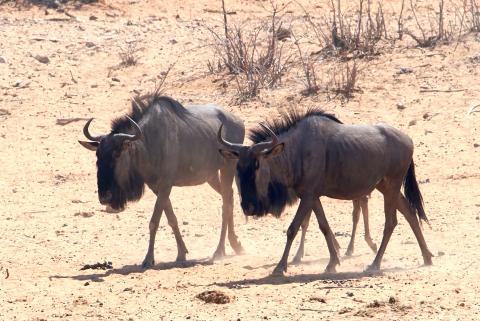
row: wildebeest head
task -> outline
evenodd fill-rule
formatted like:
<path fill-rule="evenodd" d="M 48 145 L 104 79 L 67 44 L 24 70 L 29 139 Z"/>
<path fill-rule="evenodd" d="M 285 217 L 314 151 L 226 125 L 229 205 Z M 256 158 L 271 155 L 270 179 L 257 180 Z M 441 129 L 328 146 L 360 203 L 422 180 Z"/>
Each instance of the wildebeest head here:
<path fill-rule="evenodd" d="M 116 210 L 123 210 L 127 202 L 137 200 L 143 195 L 144 187 L 144 180 L 132 164 L 131 149 L 132 142 L 141 139 L 143 135 L 139 125 L 127 115 L 127 117 L 135 133 L 134 134 L 116 133 L 110 133 L 106 135 L 92 136 L 89 132 L 88 128 L 93 118 L 86 122 L 83 130 L 84 134 L 89 141 L 79 141 L 80 144 L 90 150 L 96 151 L 97 161 L 97 178 L 98 194 L 99 200 L 102 205 L 107 205 Z"/>
<path fill-rule="evenodd" d="M 240 183 L 241 206 L 246 215 L 261 216 L 270 213 L 279 216 L 289 199 L 287 186 L 272 178 L 268 159 L 276 156 L 282 153 L 284 149 L 284 143 L 280 142 L 275 133 L 266 126 L 261 125 L 271 134 L 271 141 L 262 142 L 249 146 L 227 142 L 222 136 L 223 124 L 218 131 L 218 141 L 224 147 L 218 151 L 226 158 L 233 159 L 238 159 L 237 168 L 237 173 Z"/>

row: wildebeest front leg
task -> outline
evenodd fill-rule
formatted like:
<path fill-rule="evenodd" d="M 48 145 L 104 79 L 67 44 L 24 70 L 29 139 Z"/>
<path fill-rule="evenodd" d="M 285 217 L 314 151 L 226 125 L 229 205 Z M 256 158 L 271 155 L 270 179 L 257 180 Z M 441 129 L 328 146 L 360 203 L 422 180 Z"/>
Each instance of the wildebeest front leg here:
<path fill-rule="evenodd" d="M 324 212 L 323 208 L 319 199 L 316 199 L 313 205 L 313 209 L 316 215 L 319 225 L 320 229 L 325 237 L 330 255 L 330 260 L 326 268 L 325 272 L 335 272 L 336 268 L 336 265 L 340 264 L 339 260 L 334 236 L 330 228 Z"/>
<path fill-rule="evenodd" d="M 294 218 L 287 231 L 287 241 L 285 247 L 284 252 L 280 261 L 275 268 L 272 274 L 277 276 L 282 275 L 287 271 L 288 258 L 290 249 L 293 241 L 301 225 L 308 213 L 311 213 L 312 207 L 312 199 L 303 197 L 301 201 L 298 208 Z"/>
<path fill-rule="evenodd" d="M 165 203 L 165 214 L 167 218 L 169 226 L 171 227 L 176 240 L 177 246 L 177 250 L 178 252 L 176 261 L 181 262 L 186 260 L 186 255 L 188 251 L 182 237 L 178 226 L 178 222 L 173 210 L 173 208 L 169 197 Z"/>
<path fill-rule="evenodd" d="M 296 264 L 300 263 L 304 255 L 304 246 L 306 234 L 308 228 L 311 215 L 311 210 L 305 217 L 301 225 L 302 231 L 300 243 L 297 252 L 294 257 L 292 261 L 292 263 Z"/>
<path fill-rule="evenodd" d="M 359 200 L 353 200 L 352 223 L 353 222 L 351 238 L 345 255 L 347 256 L 351 256 L 353 254 L 354 248 L 355 237 L 358 223 L 360 217 L 360 213 L 361 209 Z"/>
<path fill-rule="evenodd" d="M 142 267 L 146 268 L 154 266 L 155 262 L 154 261 L 154 249 L 156 232 L 157 232 L 161 216 L 162 213 L 169 198 L 170 190 L 171 192 L 171 186 L 157 193 L 157 198 L 152 216 L 149 225 L 150 238 L 149 239 L 149 244 L 146 256 L 142 264 Z"/>
<path fill-rule="evenodd" d="M 364 238 L 366 242 L 373 252 L 376 253 L 377 251 L 377 246 L 373 241 L 370 234 L 369 225 L 369 220 L 368 201 L 368 197 L 366 196 L 359 200 L 363 218 L 364 224 L 364 228 L 365 234 Z"/>

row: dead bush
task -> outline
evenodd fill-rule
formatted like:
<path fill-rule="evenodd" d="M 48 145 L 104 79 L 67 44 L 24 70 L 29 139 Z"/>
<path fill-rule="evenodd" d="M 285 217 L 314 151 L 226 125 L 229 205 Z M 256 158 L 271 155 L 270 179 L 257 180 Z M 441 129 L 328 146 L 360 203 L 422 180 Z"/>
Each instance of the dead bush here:
<path fill-rule="evenodd" d="M 315 22 L 315 20 L 305 8 L 303 8 L 306 21 L 312 29 L 316 37 L 317 41 L 322 48 L 322 53 L 329 56 L 337 56 L 341 54 L 347 53 L 351 54 L 350 58 L 361 58 L 378 54 L 378 44 L 383 39 L 388 39 L 388 36 L 385 19 L 381 2 L 377 3 L 376 10 L 372 7 L 371 0 L 358 0 L 358 4 L 356 10 L 348 10 L 347 13 L 343 12 L 341 0 L 330 0 L 331 11 L 329 16 L 324 16 L 319 22 Z M 356 12 L 354 15 L 348 12 Z"/>
<path fill-rule="evenodd" d="M 302 95 L 307 96 L 317 94 L 320 88 L 317 83 L 317 79 L 316 66 L 315 67 L 316 60 L 314 56 L 308 54 L 306 55 L 304 54 L 299 41 L 294 35 L 295 45 L 296 45 L 300 63 L 301 63 L 301 67 L 303 74 L 302 83 L 304 84 L 304 88 L 301 92 Z"/>
<path fill-rule="evenodd" d="M 273 88 L 280 84 L 283 77 L 290 67 L 292 55 L 285 52 L 285 42 L 279 40 L 288 37 L 288 28 L 283 27 L 282 17 L 278 15 L 285 7 L 280 9 L 272 3 L 272 10 L 268 22 L 262 22 L 252 28 L 248 28 L 243 25 L 229 24 L 227 20 L 227 14 L 223 0 L 222 0 L 223 22 L 223 35 L 207 27 L 213 37 L 215 42 L 213 46 L 215 59 L 207 63 L 210 72 L 218 72 L 225 69 L 231 74 L 235 75 L 238 93 L 240 101 L 257 96 L 261 88 Z"/>
<path fill-rule="evenodd" d="M 138 60 L 137 52 L 140 51 L 138 50 L 136 42 L 131 43 L 127 44 L 126 48 L 120 48 L 120 51 L 119 56 L 121 60 L 120 64 L 119 65 L 120 68 L 125 67 L 133 66 L 137 64 Z"/>
<path fill-rule="evenodd" d="M 361 70 L 357 61 L 353 60 L 354 61 L 341 62 L 337 64 L 330 70 L 330 74 L 331 78 L 327 86 L 327 91 L 335 94 L 334 98 L 335 97 L 339 96 L 344 99 L 348 99 L 352 98 L 355 92 L 359 92 L 360 90 L 357 85 L 358 80 Z"/>
<path fill-rule="evenodd" d="M 480 14 L 479 7 L 476 0 L 463 0 L 460 4 L 455 1 L 448 2 L 448 9 L 444 0 L 438 0 L 438 11 L 435 11 L 435 17 L 432 18 L 429 11 L 423 11 L 422 15 L 419 19 L 419 10 L 412 0 L 410 0 L 410 9 L 414 18 L 415 26 L 417 30 L 413 32 L 410 28 L 406 28 L 402 31 L 411 37 L 417 44 L 417 46 L 422 48 L 433 47 L 440 44 L 448 44 L 455 40 L 460 41 L 462 37 L 471 32 L 480 32 Z"/>

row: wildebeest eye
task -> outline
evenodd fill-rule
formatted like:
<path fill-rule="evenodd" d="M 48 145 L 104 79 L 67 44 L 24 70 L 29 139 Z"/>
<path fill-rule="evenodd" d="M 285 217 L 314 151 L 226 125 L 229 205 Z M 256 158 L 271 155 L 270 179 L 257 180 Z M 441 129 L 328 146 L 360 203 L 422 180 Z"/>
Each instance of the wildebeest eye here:
<path fill-rule="evenodd" d="M 255 170 L 258 170 L 259 168 L 259 161 L 257 158 L 255 161 Z"/>

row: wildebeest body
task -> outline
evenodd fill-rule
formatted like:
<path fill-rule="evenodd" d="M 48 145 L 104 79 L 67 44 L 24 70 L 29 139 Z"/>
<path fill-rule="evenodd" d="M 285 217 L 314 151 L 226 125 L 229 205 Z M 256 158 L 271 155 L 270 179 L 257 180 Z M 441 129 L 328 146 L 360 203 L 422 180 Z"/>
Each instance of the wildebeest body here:
<path fill-rule="evenodd" d="M 179 230 L 178 225 L 169 197 L 172 187 L 198 185 L 206 182 L 216 191 L 222 195 L 223 202 L 222 211 L 222 227 L 220 241 L 214 256 L 217 257 L 225 254 L 224 242 L 227 231 L 230 243 L 236 252 L 241 252 L 242 248 L 234 232 L 233 221 L 233 194 L 232 185 L 234 174 L 235 162 L 223 159 L 218 153 L 218 144 L 215 137 L 220 124 L 224 124 L 230 139 L 239 143 L 243 142 L 244 132 L 243 122 L 217 105 L 198 105 L 185 108 L 178 102 L 170 98 L 153 94 L 133 99 L 131 114 L 113 121 L 111 133 L 96 137 L 91 136 L 88 132 L 89 120 L 84 129 L 84 134 L 93 142 L 80 142 L 84 147 L 97 150 L 97 179 L 100 202 L 115 209 L 123 209 L 127 201 L 136 201 L 142 196 L 144 183 L 158 196 L 150 223 L 150 237 L 149 248 L 143 266 L 150 266 L 154 264 L 154 242 L 161 214 L 164 210 L 169 224 L 172 228 L 177 242 L 178 253 L 177 260 L 184 260 L 187 251 Z"/>
<path fill-rule="evenodd" d="M 317 110 L 311 110 L 302 115 L 293 112 L 284 115 L 281 119 L 253 130 L 250 137 L 254 143 L 251 147 L 231 143 L 218 138 L 226 148 L 221 150 L 224 157 L 238 159 L 237 171 L 240 181 L 241 204 L 245 214 L 259 216 L 269 213 L 279 215 L 286 204 L 293 201 L 296 196 L 301 199 L 296 215 L 287 232 L 287 244 L 282 258 L 274 272 L 280 273 L 286 270 L 288 254 L 293 240 L 303 220 L 313 210 L 317 217 L 321 230 L 325 234 L 331 257 L 326 270 L 333 271 L 339 261 L 333 241 L 334 239 L 319 200 L 319 196 L 327 196 L 339 199 L 355 200 L 368 194 L 375 188 L 382 192 L 384 196 L 386 221 L 383 240 L 373 264 L 372 268 L 378 269 L 387 244 L 396 224 L 396 212 L 397 208 L 405 215 L 420 245 L 425 264 L 431 264 L 431 254 L 427 248 L 415 211 L 421 219 L 426 220 L 420 194 L 413 170 L 413 143 L 408 136 L 387 125 L 345 125 L 332 116 Z M 399 193 L 403 182 L 408 200 Z M 287 190 L 288 192 L 271 193 L 272 190 L 277 191 Z"/>

